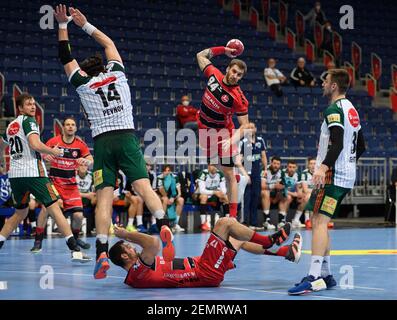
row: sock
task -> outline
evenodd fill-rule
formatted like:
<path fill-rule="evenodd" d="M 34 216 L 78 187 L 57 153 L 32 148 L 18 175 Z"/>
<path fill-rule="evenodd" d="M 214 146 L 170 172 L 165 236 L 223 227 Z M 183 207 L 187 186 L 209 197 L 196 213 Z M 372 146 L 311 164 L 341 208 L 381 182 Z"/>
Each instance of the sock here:
<path fill-rule="evenodd" d="M 108 242 L 108 236 L 104 234 L 97 234 L 96 238 L 100 243 L 105 244 Z"/>
<path fill-rule="evenodd" d="M 201 223 L 202 224 L 204 224 L 206 221 L 206 215 L 204 214 L 205 215 L 200 215 Z"/>
<path fill-rule="evenodd" d="M 37 227 L 36 229 L 36 233 L 37 235 L 44 234 L 45 228 Z"/>
<path fill-rule="evenodd" d="M 211 219 L 212 221 L 211 216 L 212 215 L 207 215 L 206 218 L 207 223 L 210 225 L 211 225 Z"/>
<path fill-rule="evenodd" d="M 316 279 L 321 276 L 322 262 L 323 264 L 324 257 L 320 256 L 312 256 L 311 259 L 311 264 L 309 272 L 309 275 L 312 275 Z"/>
<path fill-rule="evenodd" d="M 298 211 L 298 209 L 295 214 L 294 220 L 298 222 L 300 222 L 300 218 L 301 218 L 303 212 L 302 211 Z"/>
<path fill-rule="evenodd" d="M 37 227 L 36 230 L 35 241 L 42 241 L 44 237 L 44 233 L 45 229 L 40 227 Z"/>
<path fill-rule="evenodd" d="M 96 244 L 96 259 L 97 261 L 102 252 L 105 252 L 107 256 L 108 254 L 108 242 L 103 243 L 100 241 L 102 240 L 97 237 Z M 100 235 L 103 236 L 105 235 Z"/>
<path fill-rule="evenodd" d="M 143 216 L 142 215 L 138 215 L 137 217 L 136 215 L 137 222 L 137 226 L 142 225 L 143 225 Z"/>
<path fill-rule="evenodd" d="M 162 219 L 165 215 L 165 213 L 163 209 L 158 209 L 160 210 L 156 210 L 153 214 L 153 216 L 157 219 Z"/>
<path fill-rule="evenodd" d="M 80 230 L 81 229 L 73 229 L 72 232 L 75 239 L 77 240 L 79 236 Z"/>
<path fill-rule="evenodd" d="M 272 237 L 260 235 L 256 232 L 254 232 L 252 237 L 251 240 L 248 241 L 251 242 L 262 245 L 264 249 L 267 249 L 273 246 L 273 242 L 271 238 Z"/>
<path fill-rule="evenodd" d="M 179 222 L 180 216 L 178 215 L 176 215 L 175 222 L 175 224 L 178 224 Z"/>
<path fill-rule="evenodd" d="M 73 238 L 73 234 L 70 235 L 65 237 L 66 242 L 68 242 L 68 241 L 72 236 Z"/>
<path fill-rule="evenodd" d="M 281 256 L 285 257 L 287 255 L 289 248 L 289 246 L 284 246 L 280 247 L 276 252 L 268 251 L 270 250 L 265 250 L 264 254 L 267 255 Z"/>
<path fill-rule="evenodd" d="M 325 277 L 329 275 L 331 275 L 330 264 L 330 256 L 324 256 L 324 258 L 321 269 L 321 277 Z"/>
<path fill-rule="evenodd" d="M 6 241 L 6 238 L 2 235 L 0 233 L 0 241 Z"/>
<path fill-rule="evenodd" d="M 128 221 L 128 225 L 126 226 L 133 226 L 134 218 L 129 218 Z"/>
<path fill-rule="evenodd" d="M 230 214 L 229 208 L 230 209 L 228 204 L 222 204 L 223 212 L 225 216 L 229 214 Z"/>
<path fill-rule="evenodd" d="M 237 217 L 237 203 L 230 203 L 229 205 L 229 209 L 230 217 L 235 218 Z"/>
<path fill-rule="evenodd" d="M 76 240 L 73 235 L 69 235 L 68 237 L 65 237 L 66 241 L 66 243 L 68 247 L 71 251 L 80 251 L 80 249 L 77 245 Z"/>
<path fill-rule="evenodd" d="M 156 224 L 159 230 L 161 230 L 161 228 L 164 224 L 165 225 L 169 227 L 170 226 L 170 222 L 168 216 L 164 216 L 164 218 L 160 219 L 156 218 Z"/>
<path fill-rule="evenodd" d="M 31 224 L 32 228 L 36 227 L 37 226 L 36 221 L 32 221 Z"/>
<path fill-rule="evenodd" d="M 305 222 L 309 220 L 310 220 L 310 214 L 307 210 L 304 214 L 305 218 Z"/>
<path fill-rule="evenodd" d="M 200 204 L 199 208 L 200 214 L 200 215 L 204 215 L 205 217 L 206 213 L 206 205 L 204 204 Z"/>
<path fill-rule="evenodd" d="M 278 217 L 279 222 L 284 222 L 285 224 L 286 218 L 286 213 L 284 212 L 279 212 Z"/>
<path fill-rule="evenodd" d="M 151 225 L 156 224 L 156 218 L 152 215 L 151 220 L 151 224 L 153 224 Z"/>

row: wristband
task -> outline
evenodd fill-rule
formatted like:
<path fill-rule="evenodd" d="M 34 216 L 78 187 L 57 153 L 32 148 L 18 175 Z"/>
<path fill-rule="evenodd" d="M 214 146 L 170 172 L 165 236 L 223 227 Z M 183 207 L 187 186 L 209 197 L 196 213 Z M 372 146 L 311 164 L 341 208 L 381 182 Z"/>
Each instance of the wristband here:
<path fill-rule="evenodd" d="M 210 48 L 211 51 L 213 56 L 217 56 L 220 55 L 225 54 L 225 47 L 221 46 L 219 47 L 214 47 Z"/>
<path fill-rule="evenodd" d="M 67 26 L 69 22 L 73 20 L 74 19 L 70 16 L 68 17 L 67 18 L 67 22 L 65 22 L 59 23 L 59 29 L 67 29 Z"/>
<path fill-rule="evenodd" d="M 82 26 L 82 30 L 84 31 L 91 36 L 92 34 L 97 28 L 88 22 L 87 22 Z"/>

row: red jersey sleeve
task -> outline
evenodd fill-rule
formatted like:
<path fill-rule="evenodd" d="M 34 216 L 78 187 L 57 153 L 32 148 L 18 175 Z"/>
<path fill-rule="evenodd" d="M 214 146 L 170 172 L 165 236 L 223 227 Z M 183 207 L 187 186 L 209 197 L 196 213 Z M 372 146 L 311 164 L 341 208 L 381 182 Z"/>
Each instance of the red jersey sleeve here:
<path fill-rule="evenodd" d="M 56 141 L 58 140 L 57 137 L 58 136 L 51 138 L 45 143 L 47 145 L 45 146 L 51 147 L 55 146 L 58 142 Z"/>
<path fill-rule="evenodd" d="M 210 64 L 206 66 L 203 71 L 204 75 L 208 78 L 212 75 L 215 75 L 217 79 L 222 79 L 224 75 L 223 76 L 222 72 L 213 65 L 211 64 Z"/>
<path fill-rule="evenodd" d="M 80 143 L 80 148 L 82 157 L 85 157 L 90 155 L 90 151 L 87 145 L 84 141 L 80 140 L 79 139 Z"/>
<path fill-rule="evenodd" d="M 238 91 L 239 96 L 240 96 L 238 100 L 236 100 L 235 111 L 237 116 L 243 116 L 247 114 L 248 114 L 248 105 L 249 105 L 248 101 L 240 89 Z"/>

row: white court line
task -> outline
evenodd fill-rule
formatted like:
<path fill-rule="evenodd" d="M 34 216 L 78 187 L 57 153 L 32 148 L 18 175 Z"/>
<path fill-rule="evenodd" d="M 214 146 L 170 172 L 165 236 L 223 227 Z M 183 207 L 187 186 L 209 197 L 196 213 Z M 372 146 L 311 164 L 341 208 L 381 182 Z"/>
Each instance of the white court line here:
<path fill-rule="evenodd" d="M 397 271 L 397 268 L 388 268 L 388 270 Z"/>
<path fill-rule="evenodd" d="M 367 267 L 370 269 L 379 269 L 379 267 Z"/>
<path fill-rule="evenodd" d="M 233 290 L 248 291 L 264 293 L 277 294 L 285 296 L 289 296 L 288 294 L 284 292 L 272 291 L 261 290 L 255 289 L 242 288 L 236 287 L 222 286 L 219 288 L 224 288 Z M 311 297 L 327 299 L 336 300 L 351 300 L 353 299 L 345 298 L 339 298 L 320 295 L 311 295 Z"/>
<path fill-rule="evenodd" d="M 380 291 L 385 291 L 385 289 L 381 288 L 365 287 L 357 286 L 353 285 L 355 286 L 347 286 L 344 288 L 349 289 L 363 289 L 367 290 Z M 337 287 L 341 288 L 340 286 Z"/>

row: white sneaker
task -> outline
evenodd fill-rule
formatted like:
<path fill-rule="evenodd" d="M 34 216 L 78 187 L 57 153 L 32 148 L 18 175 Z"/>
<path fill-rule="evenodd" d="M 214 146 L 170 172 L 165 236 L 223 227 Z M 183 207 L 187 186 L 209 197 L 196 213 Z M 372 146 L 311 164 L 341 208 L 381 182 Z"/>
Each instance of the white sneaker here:
<path fill-rule="evenodd" d="M 292 220 L 292 228 L 297 229 L 306 227 L 304 226 L 306 225 L 299 222 L 301 221 L 294 220 Z"/>
<path fill-rule="evenodd" d="M 72 262 L 76 262 L 85 263 L 92 261 L 92 258 L 86 255 L 84 252 L 80 251 L 72 251 Z"/>
<path fill-rule="evenodd" d="M 275 230 L 276 228 L 276 226 L 267 221 L 266 220 L 263 224 L 264 228 L 266 228 L 268 230 Z"/>
<path fill-rule="evenodd" d="M 185 229 L 183 228 L 178 224 L 176 224 L 173 228 L 174 232 L 185 232 Z"/>

